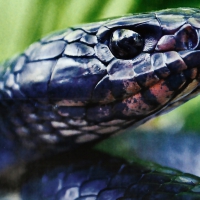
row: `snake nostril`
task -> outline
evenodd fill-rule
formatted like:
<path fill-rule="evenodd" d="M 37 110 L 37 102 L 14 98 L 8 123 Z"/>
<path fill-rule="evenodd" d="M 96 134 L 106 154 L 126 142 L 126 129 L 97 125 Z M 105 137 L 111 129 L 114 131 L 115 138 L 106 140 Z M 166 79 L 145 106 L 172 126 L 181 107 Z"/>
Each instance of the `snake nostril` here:
<path fill-rule="evenodd" d="M 198 47 L 198 41 L 199 41 L 197 32 L 191 25 L 187 24 L 185 25 L 175 34 L 176 42 L 176 49 L 179 50 L 189 50 L 194 49 L 197 45 Z"/>
<path fill-rule="evenodd" d="M 158 42 L 156 47 L 155 48 L 156 51 L 169 51 L 174 50 L 178 51 L 187 50 L 191 50 L 195 49 L 198 46 L 199 42 L 198 31 L 189 24 L 185 24 L 173 35 L 163 35 Z"/>

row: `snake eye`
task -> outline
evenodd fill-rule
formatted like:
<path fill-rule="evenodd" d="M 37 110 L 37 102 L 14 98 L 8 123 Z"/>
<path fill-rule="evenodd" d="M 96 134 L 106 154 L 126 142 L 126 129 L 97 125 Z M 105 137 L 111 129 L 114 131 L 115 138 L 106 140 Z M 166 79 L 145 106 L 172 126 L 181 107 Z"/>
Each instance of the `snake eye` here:
<path fill-rule="evenodd" d="M 128 59 L 133 58 L 139 54 L 142 50 L 144 45 L 143 37 L 142 39 L 141 35 L 131 30 L 125 29 L 118 29 L 113 32 L 110 39 L 109 47 L 114 56 L 118 58 Z"/>

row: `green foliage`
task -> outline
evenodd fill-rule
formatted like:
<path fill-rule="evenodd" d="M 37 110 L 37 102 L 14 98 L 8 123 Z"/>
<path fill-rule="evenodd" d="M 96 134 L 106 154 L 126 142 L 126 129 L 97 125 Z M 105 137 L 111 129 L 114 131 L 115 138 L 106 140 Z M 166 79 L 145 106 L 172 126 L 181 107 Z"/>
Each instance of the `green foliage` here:
<path fill-rule="evenodd" d="M 22 51 L 31 43 L 52 31 L 65 28 L 77 24 L 88 22 L 96 21 L 103 18 L 108 18 L 110 17 L 124 15 L 128 13 L 143 12 L 168 8 L 181 6 L 182 7 L 198 7 L 200 4 L 198 0 L 179 0 L 175 1 L 169 0 L 170 1 L 158 0 L 151 1 L 145 0 L 83 0 L 33 0 L 16 0 L 18 1 L 10 0 L 6 1 L 0 0 L 0 6 L 1 10 L 0 15 L 0 45 L 0 61 L 10 57 L 14 54 Z"/>

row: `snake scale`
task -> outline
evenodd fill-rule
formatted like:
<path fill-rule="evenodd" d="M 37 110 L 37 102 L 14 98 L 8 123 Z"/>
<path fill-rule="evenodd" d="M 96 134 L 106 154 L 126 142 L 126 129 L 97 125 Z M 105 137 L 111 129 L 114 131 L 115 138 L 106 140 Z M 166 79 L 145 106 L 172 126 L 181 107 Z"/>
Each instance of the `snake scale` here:
<path fill-rule="evenodd" d="M 168 168 L 149 166 L 143 166 L 137 163 L 131 164 L 121 159 L 113 158 L 90 149 L 91 145 L 129 127 L 135 127 L 160 114 L 171 110 L 199 94 L 200 76 L 200 9 L 179 8 L 177 9 L 169 9 L 148 13 L 131 15 L 89 24 L 73 27 L 50 35 L 33 44 L 21 54 L 2 64 L 0 75 L 1 142 L 2 150 L 0 169 L 2 174 L 7 170 L 21 163 L 34 161 L 39 159 L 56 157 L 57 153 L 65 152 L 62 166 L 58 166 L 31 179 L 22 188 L 22 199 L 99 200 L 166 199 L 200 199 L 200 178 L 192 175 Z"/>

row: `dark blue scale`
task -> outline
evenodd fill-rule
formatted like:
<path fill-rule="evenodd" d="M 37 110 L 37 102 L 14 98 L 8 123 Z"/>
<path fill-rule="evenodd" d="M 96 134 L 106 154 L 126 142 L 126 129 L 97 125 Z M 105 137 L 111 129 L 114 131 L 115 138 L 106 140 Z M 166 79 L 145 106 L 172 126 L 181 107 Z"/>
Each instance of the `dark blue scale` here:
<path fill-rule="evenodd" d="M 58 152 L 70 151 L 62 159 L 58 159 L 63 165 L 62 169 L 55 169 L 56 162 L 49 169 L 49 174 L 45 171 L 35 174 L 23 188 L 22 195 L 23 199 L 50 199 L 103 200 L 116 199 L 120 200 L 145 199 L 199 199 L 199 178 L 173 170 L 159 169 L 155 167 L 150 168 L 142 166 L 132 165 L 118 159 L 114 162 L 110 157 L 106 160 L 101 158 L 100 154 L 91 150 L 90 146 L 116 132 L 130 126 L 136 126 L 157 115 L 163 110 L 181 104 L 199 93 L 199 61 L 200 49 L 199 34 L 200 25 L 199 21 L 200 15 L 198 9 L 182 9 L 172 9 L 146 14 L 132 15 L 86 25 L 79 26 L 52 34 L 31 45 L 24 53 L 4 63 L 5 68 L 0 71 L 0 87 L 1 108 L 0 126 L 2 135 L 0 156 L 1 160 L 0 169 L 0 176 L 6 170 L 21 164 L 40 158 L 45 158 L 56 155 L 51 161 L 54 162 Z M 134 48 L 129 49 L 130 45 L 125 43 L 130 41 Z M 157 91 L 153 90 L 154 84 L 158 84 Z M 162 86 L 166 88 L 166 92 L 162 92 Z M 29 172 L 33 174 L 34 165 Z M 158 97 L 161 92 L 163 99 Z M 115 39 L 116 31 L 119 37 Z"/>

